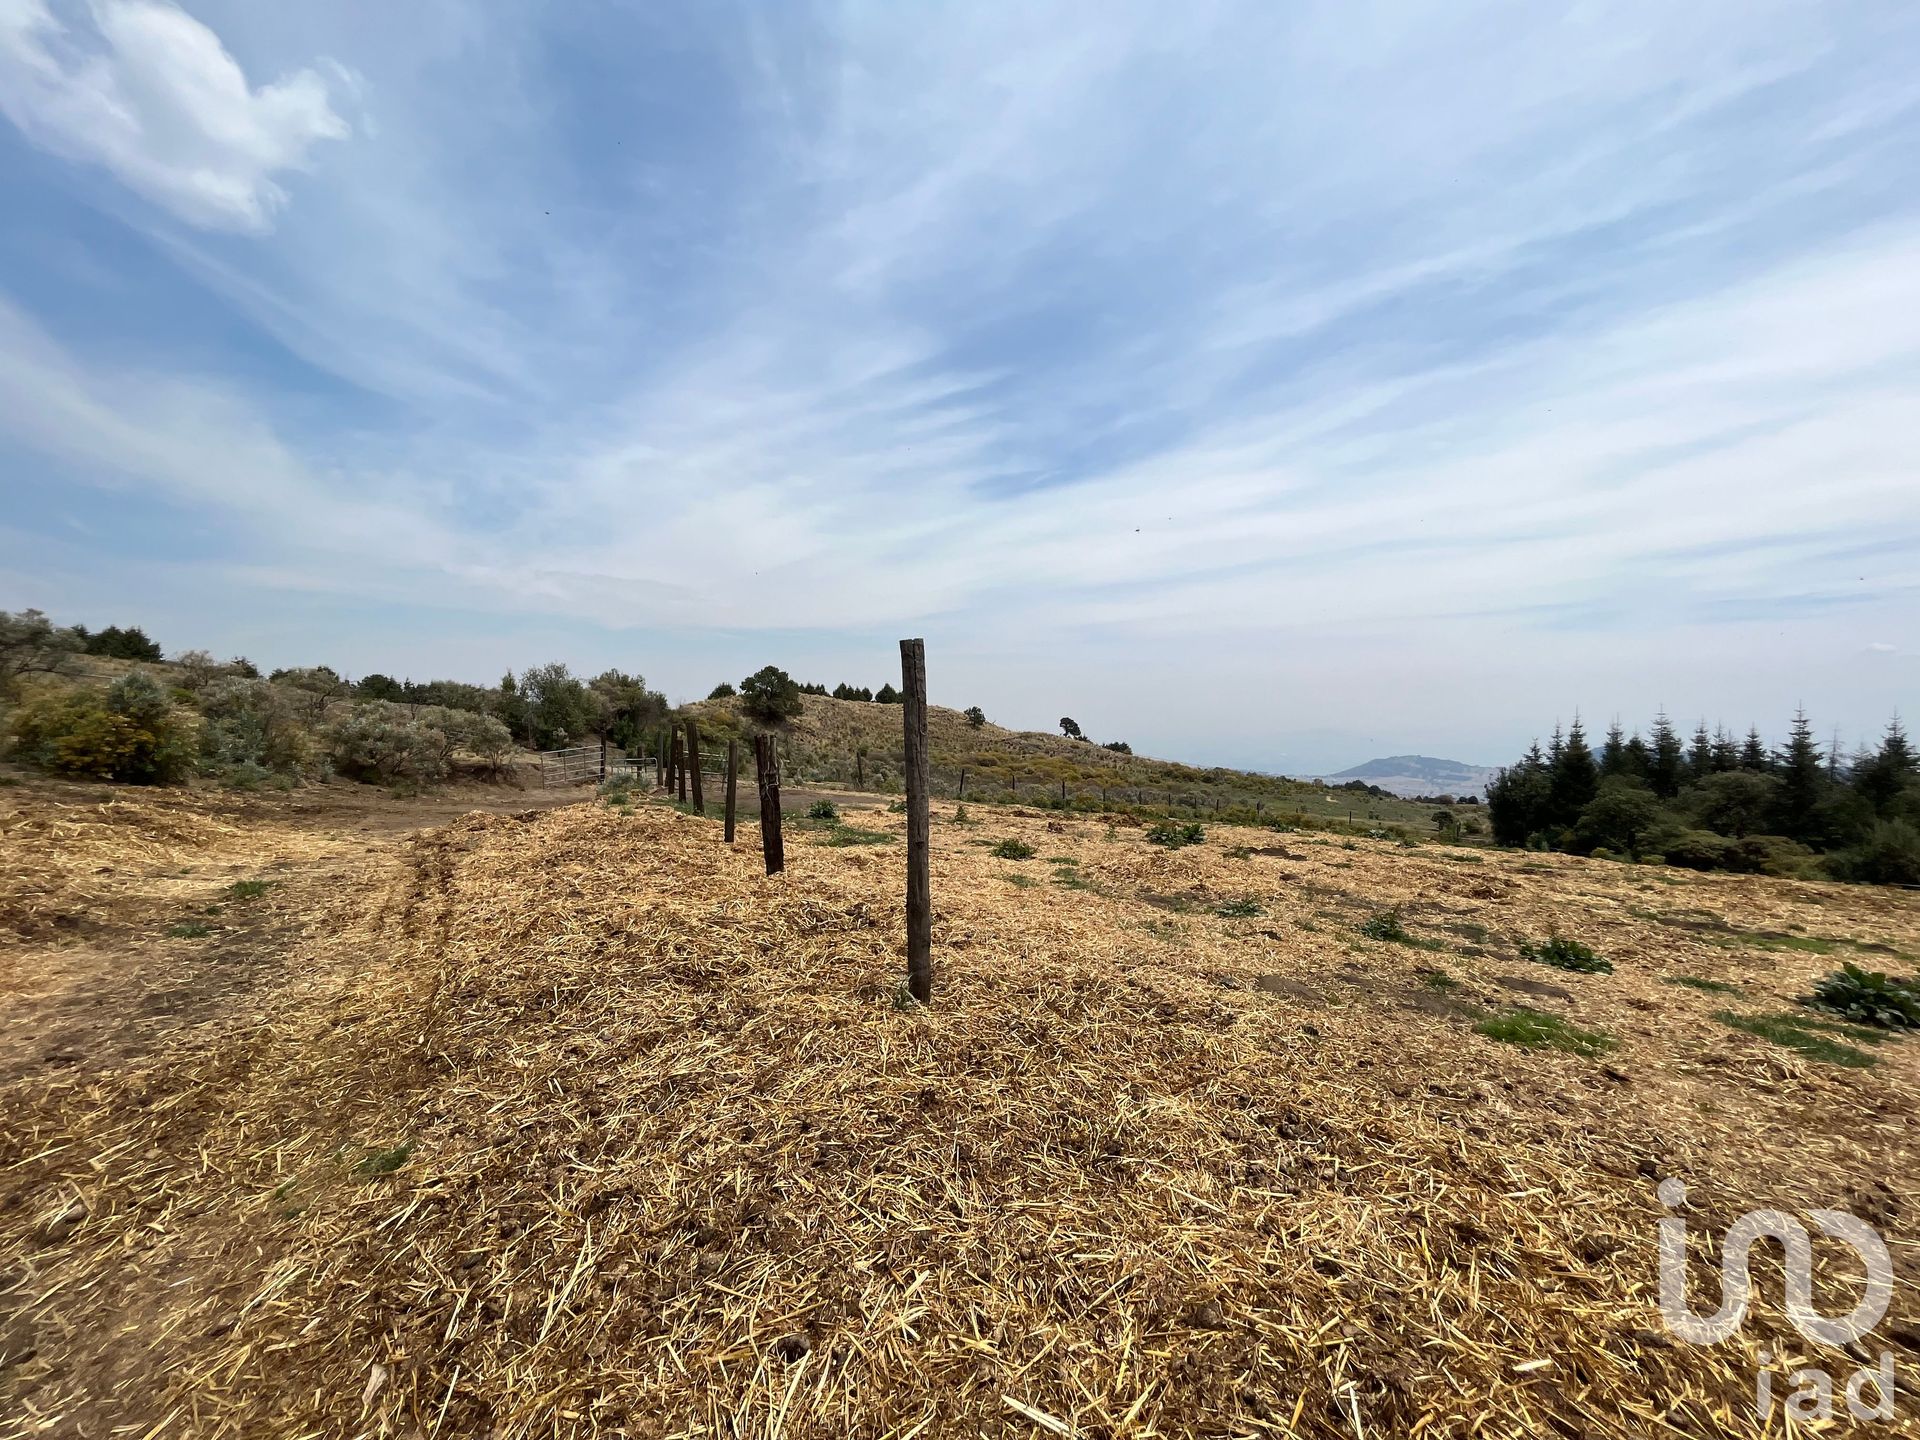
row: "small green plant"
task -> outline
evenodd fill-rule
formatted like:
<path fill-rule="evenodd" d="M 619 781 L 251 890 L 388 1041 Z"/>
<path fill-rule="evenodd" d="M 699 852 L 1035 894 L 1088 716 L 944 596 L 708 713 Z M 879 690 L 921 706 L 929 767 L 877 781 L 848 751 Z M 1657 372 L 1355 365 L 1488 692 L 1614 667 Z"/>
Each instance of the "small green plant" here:
<path fill-rule="evenodd" d="M 1266 912 L 1261 904 L 1251 897 L 1240 897 L 1222 902 L 1214 908 L 1214 914 L 1224 918 L 1251 918 L 1263 916 Z"/>
<path fill-rule="evenodd" d="M 901 980 L 894 985 L 891 994 L 892 1007 L 897 1011 L 908 1012 L 916 1011 L 922 1008 L 921 1002 L 912 994 L 907 981 Z"/>
<path fill-rule="evenodd" d="M 250 900 L 260 898 L 271 888 L 272 882 L 264 880 L 253 879 L 235 882 L 223 892 L 227 899 L 235 901 Z"/>
<path fill-rule="evenodd" d="M 1204 842 L 1205 834 L 1203 827 L 1197 822 L 1184 823 L 1168 820 L 1158 822 L 1145 831 L 1145 838 L 1151 843 L 1170 849 L 1175 849 Z"/>
<path fill-rule="evenodd" d="M 1036 854 L 1035 847 L 1016 838 L 1008 838 L 1000 841 L 992 847 L 989 853 L 996 858 L 1019 861 L 1030 859 Z"/>
<path fill-rule="evenodd" d="M 1226 858 L 1238 861 L 1243 861 L 1251 858 L 1252 852 L 1251 847 L 1242 845 L 1229 848 L 1225 853 Z"/>
<path fill-rule="evenodd" d="M 1848 961 L 1839 969 L 1821 978 L 1804 1004 L 1852 1022 L 1886 1030 L 1920 1029 L 1920 981 L 1895 979 L 1882 972 L 1869 971 Z"/>
<path fill-rule="evenodd" d="M 1361 934 L 1371 939 L 1380 941 L 1405 944 L 1412 943 L 1415 938 L 1406 929 L 1398 911 L 1393 908 L 1373 914 L 1358 927 Z"/>
<path fill-rule="evenodd" d="M 392 1173 L 402 1167 L 412 1155 L 413 1145 L 409 1142 L 390 1149 L 372 1151 L 359 1161 L 355 1168 L 355 1173 L 362 1176 L 371 1177 Z"/>
<path fill-rule="evenodd" d="M 1727 995 L 1741 993 L 1738 986 L 1727 982 L 1685 974 L 1661 977 L 1664 983 L 1692 989 L 1706 993 Z"/>
<path fill-rule="evenodd" d="M 612 806 L 623 806 L 632 802 L 635 782 L 632 777 L 623 775 L 602 781 L 597 790 L 598 796 Z"/>
<path fill-rule="evenodd" d="M 1615 1042 L 1603 1032 L 1582 1030 L 1557 1016 L 1522 1008 L 1484 1019 L 1475 1025 L 1476 1032 L 1498 1041 L 1533 1048 L 1561 1050 L 1588 1058 L 1593 1058 L 1612 1049 Z"/>
<path fill-rule="evenodd" d="M 965 825 L 974 823 L 970 818 L 966 807 L 963 802 L 956 805 L 953 817 L 954 823 Z"/>
<path fill-rule="evenodd" d="M 1564 970 L 1579 973 L 1612 973 L 1612 963 L 1579 941 L 1553 933 L 1547 940 L 1537 945 L 1523 941 L 1518 948 L 1522 956 L 1530 960 Z"/>
<path fill-rule="evenodd" d="M 890 833 L 841 824 L 835 824 L 820 841 L 821 845 L 831 848 L 842 848 L 893 843 L 895 837 Z"/>
<path fill-rule="evenodd" d="M 194 939 L 206 937 L 212 933 L 212 926 L 201 920 L 190 920 L 172 925 L 165 933 L 170 938 Z"/>
<path fill-rule="evenodd" d="M 1457 989 L 1460 983 L 1457 979 L 1442 971 L 1430 971 L 1422 974 L 1422 982 L 1427 988 L 1443 993 Z"/>
<path fill-rule="evenodd" d="M 1876 1058 L 1823 1032 L 1829 1024 L 1801 1015 L 1744 1016 L 1731 1012 L 1718 1012 L 1715 1018 L 1730 1027 L 1790 1049 L 1808 1059 L 1850 1068 L 1868 1068 L 1876 1063 Z M 1874 1032 L 1855 1030 L 1850 1027 L 1836 1027 L 1851 1038 L 1878 1044 L 1883 1037 Z"/>
<path fill-rule="evenodd" d="M 825 798 L 814 801 L 806 811 L 806 818 L 810 820 L 833 822 L 838 820 L 840 812 L 834 802 Z"/>

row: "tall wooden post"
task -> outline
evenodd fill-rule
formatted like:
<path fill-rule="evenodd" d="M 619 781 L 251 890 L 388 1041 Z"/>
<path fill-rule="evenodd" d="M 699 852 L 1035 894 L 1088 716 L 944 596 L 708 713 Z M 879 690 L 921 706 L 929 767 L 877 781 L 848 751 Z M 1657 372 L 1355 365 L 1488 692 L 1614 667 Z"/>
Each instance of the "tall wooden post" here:
<path fill-rule="evenodd" d="M 724 808 L 724 842 L 730 845 L 735 841 L 736 797 L 738 760 L 738 740 L 729 738 L 727 748 L 727 761 Z"/>
<path fill-rule="evenodd" d="M 656 734 L 655 740 L 656 782 L 656 788 L 666 789 L 666 754 L 665 731 Z"/>
<path fill-rule="evenodd" d="M 784 868 L 784 857 L 779 788 L 779 767 L 773 736 L 762 734 L 754 738 L 764 862 L 767 875 L 779 874 Z"/>
<path fill-rule="evenodd" d="M 677 798 L 683 804 L 689 801 L 689 783 L 687 771 L 687 753 L 683 738 L 676 732 L 675 740 L 676 744 Z"/>
<path fill-rule="evenodd" d="M 906 916 L 908 989 L 914 999 L 925 1005 L 932 996 L 931 939 L 929 766 L 924 642 L 920 638 L 900 641 L 903 679 L 904 766 L 907 801 L 907 863 Z"/>
<path fill-rule="evenodd" d="M 691 716 L 685 721 L 686 744 L 692 792 L 692 802 L 697 814 L 705 815 L 699 736 L 696 720 Z"/>
<path fill-rule="evenodd" d="M 962 767 L 960 771 L 959 776 L 957 799 L 963 801 L 966 786 L 967 772 L 966 768 Z"/>
<path fill-rule="evenodd" d="M 608 757 L 608 736 L 603 732 L 600 736 L 599 771 L 599 780 L 603 783 L 607 780 Z"/>

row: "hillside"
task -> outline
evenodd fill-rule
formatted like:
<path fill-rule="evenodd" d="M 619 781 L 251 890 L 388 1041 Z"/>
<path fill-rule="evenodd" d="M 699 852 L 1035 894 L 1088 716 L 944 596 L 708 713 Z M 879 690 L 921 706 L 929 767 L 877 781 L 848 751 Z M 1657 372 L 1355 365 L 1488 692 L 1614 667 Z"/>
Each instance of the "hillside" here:
<path fill-rule="evenodd" d="M 1112 752 L 1098 745 L 1049 733 L 1011 730 L 988 722 L 976 730 L 959 710 L 930 705 L 928 720 L 934 791 L 940 796 L 959 797 L 964 771 L 966 798 L 1039 804 L 1064 799 L 1068 809 L 1131 806 L 1253 819 L 1300 815 L 1322 820 L 1390 823 L 1430 829 L 1430 812 L 1425 808 L 1349 791 L 1334 792 L 1315 782 Z M 781 730 L 788 771 L 793 779 L 898 792 L 902 765 L 902 712 L 898 706 L 805 695 L 803 714 Z M 718 739 L 749 733 L 735 700 L 703 701 L 687 707 Z"/>
<path fill-rule="evenodd" d="M 1428 795 L 1483 795 L 1487 783 L 1495 772 L 1495 767 L 1478 766 L 1458 761 L 1418 755 L 1400 755 L 1374 759 L 1324 778 L 1335 784 L 1358 780 L 1403 796 Z"/>
<path fill-rule="evenodd" d="M 1204 846 L 1159 850 L 1137 828 L 988 807 L 969 825 L 941 805 L 933 830 L 935 1005 L 900 1004 L 902 818 L 875 805 L 853 834 L 794 826 L 784 876 L 764 877 L 751 823 L 730 849 L 715 824 L 647 803 L 474 814 L 406 838 L 392 833 L 383 796 L 249 798 L 30 783 L 0 793 L 0 1000 L 28 1019 L 0 1036 L 0 1261 L 19 1281 L 0 1311 L 0 1408 L 51 1434 L 739 1437 L 1286 1435 L 1312 1440 L 1423 1434 L 1755 1436 L 1752 1347 L 1795 1343 L 1774 1284 L 1761 1284 L 1740 1345 L 1674 1344 L 1654 1310 L 1656 1179 L 1683 1176 L 1702 1238 L 1754 1207 L 1848 1204 L 1910 1254 L 1920 1050 L 1872 1031 L 1783 1029 L 1812 980 L 1848 954 L 1911 967 L 1920 917 L 1906 896 L 1827 885 L 1683 874 L 1581 859 L 1210 827 Z M 1613 973 L 1548 970 L 1520 948 L 1557 930 L 1601 949 Z M 1886 1329 L 1909 1394 L 1915 1295 L 1905 1286 Z M 1818 1308 L 1839 1315 L 1857 1294 L 1843 1261 L 1821 1259 Z M 1368 934 L 1384 905 L 1404 918 L 1404 943 Z M 1024 863 L 990 853 L 1009 838 L 1033 847 Z"/>

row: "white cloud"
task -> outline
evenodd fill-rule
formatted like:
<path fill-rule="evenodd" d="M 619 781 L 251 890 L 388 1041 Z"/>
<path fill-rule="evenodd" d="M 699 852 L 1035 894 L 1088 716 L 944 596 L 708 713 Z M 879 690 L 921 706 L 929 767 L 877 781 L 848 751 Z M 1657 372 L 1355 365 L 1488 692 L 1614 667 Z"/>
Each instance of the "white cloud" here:
<path fill-rule="evenodd" d="M 268 229 L 287 196 L 275 176 L 301 167 L 315 142 L 347 137 L 350 128 L 332 107 L 327 82 L 313 69 L 303 69 L 256 89 L 213 31 L 175 6 L 152 0 L 95 0 L 84 20 L 63 21 L 43 0 L 0 0 L 0 108 L 34 143 L 68 158 L 102 165 L 133 190 L 198 226 L 257 233 Z"/>

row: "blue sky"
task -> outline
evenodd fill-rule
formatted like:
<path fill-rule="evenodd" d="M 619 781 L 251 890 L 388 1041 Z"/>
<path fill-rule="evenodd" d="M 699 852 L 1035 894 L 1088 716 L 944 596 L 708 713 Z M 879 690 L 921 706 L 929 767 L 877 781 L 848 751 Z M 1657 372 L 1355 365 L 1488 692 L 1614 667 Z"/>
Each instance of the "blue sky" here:
<path fill-rule="evenodd" d="M 0 2 L 0 606 L 147 626 L 171 647 L 474 680 L 550 658 L 640 671 L 679 699 L 774 660 L 805 678 L 877 685 L 896 670 L 899 635 L 926 636 L 934 699 L 1034 727 L 1072 713 L 1093 735 L 1180 757 L 1310 773 L 1408 749 L 1495 763 L 1558 718 L 1719 717 L 1776 731 L 1797 703 L 1856 741 L 1920 688 L 1920 16 L 1912 4 L 854 5 Z"/>

